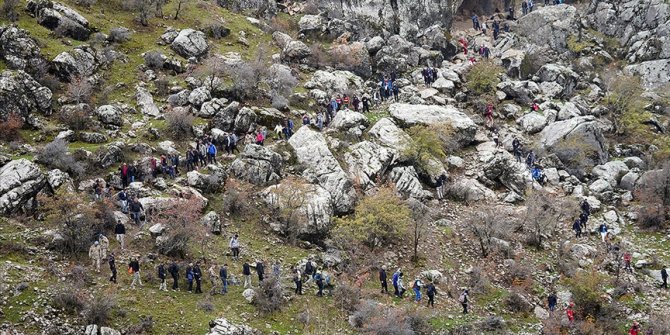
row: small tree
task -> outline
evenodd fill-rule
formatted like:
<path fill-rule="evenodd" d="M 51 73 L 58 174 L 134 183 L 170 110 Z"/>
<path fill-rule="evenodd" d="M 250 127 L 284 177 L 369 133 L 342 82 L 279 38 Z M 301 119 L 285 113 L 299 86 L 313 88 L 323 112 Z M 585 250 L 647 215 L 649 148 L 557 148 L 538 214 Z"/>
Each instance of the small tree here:
<path fill-rule="evenodd" d="M 477 239 L 482 257 L 488 257 L 494 246 L 493 242 L 495 238 L 507 238 L 509 226 L 498 213 L 495 209 L 486 208 L 476 212 L 468 220 L 467 226 L 468 225 L 472 234 Z"/>
<path fill-rule="evenodd" d="M 10 112 L 7 116 L 5 120 L 0 120 L 0 139 L 7 141 L 11 141 L 20 138 L 20 131 L 23 126 L 23 119 L 19 114 L 15 112 Z"/>
<path fill-rule="evenodd" d="M 263 280 L 255 290 L 255 294 L 253 304 L 257 309 L 257 310 L 263 314 L 270 314 L 281 309 L 281 308 L 285 303 L 283 295 L 283 287 L 279 279 L 274 276 L 269 276 Z"/>
<path fill-rule="evenodd" d="M 177 110 L 171 110 L 167 112 L 165 118 L 167 122 L 167 131 L 173 138 L 178 139 L 182 139 L 188 137 L 192 134 L 192 128 L 195 117 L 185 109 L 181 109 Z"/>
<path fill-rule="evenodd" d="M 399 238 L 401 233 L 412 223 L 412 214 L 411 210 L 405 202 L 399 197 L 395 193 L 392 189 L 385 187 L 380 189 L 376 194 L 363 199 L 355 208 L 355 214 L 351 217 L 343 219 L 337 219 L 338 226 L 336 229 L 336 234 L 344 234 L 350 236 L 355 240 L 363 243 L 372 248 L 388 243 Z"/>
<path fill-rule="evenodd" d="M 152 13 L 152 9 L 154 9 L 154 0 L 131 0 L 130 5 L 131 10 L 138 14 L 137 19 L 141 25 L 145 26 L 149 26 L 149 18 Z"/>
<path fill-rule="evenodd" d="M 538 250 L 542 248 L 543 242 L 545 237 L 551 237 L 559 227 L 567 221 L 576 216 L 580 206 L 574 198 L 558 198 L 545 191 L 536 191 L 529 194 L 526 200 L 527 207 L 524 219 L 524 228 L 528 229 L 527 242 L 528 244 L 537 248 Z"/>
<path fill-rule="evenodd" d="M 637 111 L 642 110 L 644 106 L 644 102 L 640 97 L 644 90 L 640 77 L 628 75 L 620 75 L 611 69 L 607 69 L 607 71 L 603 72 L 604 81 L 606 85 L 607 94 L 604 100 L 605 105 L 613 115 L 612 120 L 615 128 L 615 132 L 621 132 L 625 131 L 621 123 L 622 115 Z"/>
<path fill-rule="evenodd" d="M 409 232 L 412 237 L 413 247 L 413 253 L 412 260 L 416 262 L 419 258 L 418 253 L 418 247 L 425 235 L 428 223 L 432 220 L 429 208 L 418 200 L 412 198 L 408 200 L 409 206 L 412 211 L 412 223 L 409 228 Z"/>
<path fill-rule="evenodd" d="M 158 17 L 162 18 L 164 14 L 163 13 L 163 6 L 169 2 L 169 0 L 152 0 L 154 1 L 155 9 L 155 15 Z"/>
<path fill-rule="evenodd" d="M 20 1 L 18 0 L 4 0 L 4 1 L 0 10 L 2 13 L 3 17 L 12 22 L 14 22 L 18 20 L 18 14 L 16 10 L 16 8 L 18 5 Z"/>
<path fill-rule="evenodd" d="M 184 257 L 191 241 L 196 240 L 200 242 L 202 256 L 205 254 L 206 236 L 208 232 L 208 228 L 199 223 L 201 213 L 199 200 L 194 197 L 188 199 L 178 199 L 165 208 L 155 210 L 152 217 L 152 222 L 163 225 L 165 229 L 163 233 L 165 237 L 158 247 L 158 251 L 163 254 L 169 256 L 177 256 Z"/>
<path fill-rule="evenodd" d="M 174 17 L 174 20 L 177 20 L 179 16 L 180 13 L 184 10 L 186 10 L 187 5 L 189 2 L 189 0 L 177 0 L 177 6 Z"/>
<path fill-rule="evenodd" d="M 638 213 L 638 221 L 643 228 L 655 230 L 662 230 L 667 227 L 667 223 L 670 218 L 670 163 L 666 162 L 660 170 L 649 171 L 643 183 L 639 183 L 635 191 L 635 195 L 639 202 L 643 204 Z"/>
<path fill-rule="evenodd" d="M 500 76 L 504 69 L 490 61 L 481 61 L 472 66 L 466 75 L 466 87 L 477 95 L 488 95 L 495 94 L 496 88 L 500 80 Z"/>
<path fill-rule="evenodd" d="M 229 69 L 223 58 L 216 56 L 211 56 L 204 60 L 196 69 L 195 75 L 202 80 L 204 86 L 208 87 L 210 91 L 214 92 L 218 90 L 219 83 L 223 80 L 222 79 Z"/>
<path fill-rule="evenodd" d="M 37 161 L 51 168 L 56 168 L 69 173 L 76 178 L 82 175 L 85 171 L 84 165 L 77 161 L 74 156 L 69 153 L 68 144 L 64 139 L 56 139 L 46 145 L 45 145 L 42 151 L 37 158 Z"/>
<path fill-rule="evenodd" d="M 66 95 L 70 100 L 76 103 L 87 103 L 90 101 L 93 90 L 93 86 L 86 78 L 78 77 L 72 79 L 68 85 Z"/>
<path fill-rule="evenodd" d="M 271 191 L 271 196 L 276 202 L 274 209 L 273 217 L 279 220 L 283 227 L 283 230 L 287 236 L 291 244 L 295 244 L 300 230 L 300 226 L 301 210 L 307 202 L 307 186 L 293 179 L 286 179 L 280 184 L 275 186 Z"/>
<path fill-rule="evenodd" d="M 409 128 L 408 134 L 410 135 L 410 143 L 404 150 L 402 154 L 416 165 L 420 170 L 425 171 L 430 174 L 438 173 L 440 171 L 432 171 L 436 169 L 436 165 L 431 163 L 436 159 L 439 160 L 445 159 L 446 155 L 440 138 L 436 132 L 428 127 L 420 125 Z"/>
<path fill-rule="evenodd" d="M 58 230 L 60 237 L 54 246 L 60 252 L 72 255 L 87 252 L 95 232 L 101 231 L 101 227 L 95 218 L 95 211 L 91 208 L 86 206 L 82 200 L 86 198 L 80 194 L 67 192 L 63 188 L 51 197 L 43 194 L 38 195 L 38 201 L 40 208 L 44 214 L 46 221 L 58 226 Z"/>

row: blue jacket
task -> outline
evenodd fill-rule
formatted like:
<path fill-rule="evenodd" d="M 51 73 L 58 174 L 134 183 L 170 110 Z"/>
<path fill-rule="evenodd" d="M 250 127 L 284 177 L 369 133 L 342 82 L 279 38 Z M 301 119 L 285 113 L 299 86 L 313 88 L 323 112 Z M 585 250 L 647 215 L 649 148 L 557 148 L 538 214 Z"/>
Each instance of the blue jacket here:
<path fill-rule="evenodd" d="M 392 277 L 392 282 L 394 286 L 397 286 L 399 277 L 399 273 L 397 272 L 395 272 Z"/>

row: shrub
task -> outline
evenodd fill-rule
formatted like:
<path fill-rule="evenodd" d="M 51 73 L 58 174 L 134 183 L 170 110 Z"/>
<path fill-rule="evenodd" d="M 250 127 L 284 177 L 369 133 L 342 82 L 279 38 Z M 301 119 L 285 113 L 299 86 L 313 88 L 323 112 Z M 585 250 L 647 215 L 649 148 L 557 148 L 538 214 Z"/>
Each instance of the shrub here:
<path fill-rule="evenodd" d="M 272 107 L 282 111 L 287 109 L 289 104 L 289 100 L 285 97 L 284 96 L 275 94 L 272 98 L 272 102 L 271 103 Z"/>
<path fill-rule="evenodd" d="M 296 79 L 288 68 L 281 66 L 274 66 L 270 68 L 270 71 L 266 74 L 267 82 L 271 88 L 274 93 L 284 96 L 290 96 L 293 92 L 294 88 L 298 85 L 298 80 Z"/>
<path fill-rule="evenodd" d="M 87 303 L 84 312 L 84 318 L 87 324 L 94 324 L 100 326 L 105 326 L 109 324 L 110 319 L 112 311 L 117 307 L 116 300 L 112 297 L 106 295 L 104 296 L 98 296 Z"/>
<path fill-rule="evenodd" d="M 203 32 L 205 32 L 209 38 L 220 39 L 227 37 L 231 33 L 230 29 L 224 26 L 223 22 L 217 21 L 213 21 L 208 23 L 204 27 Z"/>
<path fill-rule="evenodd" d="M 600 160 L 599 156 L 595 149 L 580 139 L 581 138 L 571 137 L 573 138 L 562 139 L 552 148 L 551 152 L 555 154 L 563 164 L 565 169 L 572 175 L 580 179 L 584 178 L 586 172 L 591 170 Z"/>
<path fill-rule="evenodd" d="M 4 1 L 1 8 L 0 9 L 0 13 L 1 11 L 3 17 L 12 22 L 17 21 L 18 19 L 18 14 L 15 8 L 19 5 L 20 1 L 18 0 L 4 0 Z"/>
<path fill-rule="evenodd" d="M 526 313 L 530 312 L 531 307 L 527 300 L 521 296 L 518 292 L 512 291 L 503 301 L 508 311 L 515 313 Z"/>
<path fill-rule="evenodd" d="M 278 277 L 270 276 L 263 280 L 255 290 L 255 297 L 252 304 L 257 308 L 258 311 L 264 314 L 270 314 L 281 309 L 281 308 L 285 303 L 283 296 L 283 287 Z"/>
<path fill-rule="evenodd" d="M 471 293 L 480 294 L 484 294 L 489 292 L 491 286 L 488 278 L 485 272 L 479 267 L 474 267 L 468 278 L 468 286 Z"/>
<path fill-rule="evenodd" d="M 152 334 L 153 326 L 154 322 L 152 316 L 140 316 L 140 319 L 138 323 L 129 327 L 124 334 L 129 335 Z"/>
<path fill-rule="evenodd" d="M 399 308 L 390 308 L 379 304 L 373 301 L 366 300 L 357 305 L 356 310 L 350 318 L 350 322 L 364 334 L 406 335 L 407 334 L 430 334 L 433 330 L 423 315 L 417 312 Z"/>
<path fill-rule="evenodd" d="M 124 27 L 116 27 L 111 29 L 108 37 L 108 41 L 112 43 L 122 43 L 127 41 L 130 40 L 131 33 L 129 29 Z"/>
<path fill-rule="evenodd" d="M 164 65 L 164 61 L 165 57 L 161 52 L 157 51 L 149 51 L 144 54 L 144 57 L 145 65 L 150 68 L 156 70 L 162 69 Z"/>
<path fill-rule="evenodd" d="M 410 136 L 410 144 L 404 149 L 402 153 L 405 158 L 409 160 L 420 170 L 430 175 L 434 175 L 440 172 L 438 168 L 442 167 L 438 164 L 433 164 L 436 159 L 440 161 L 446 157 L 442 143 L 438 134 L 432 129 L 426 126 L 414 126 L 407 131 Z"/>
<path fill-rule="evenodd" d="M 92 279 L 90 273 L 85 267 L 78 265 L 75 266 L 73 266 L 67 275 L 68 282 L 72 284 L 75 288 L 83 288 L 92 283 Z"/>
<path fill-rule="evenodd" d="M 57 139 L 44 146 L 41 154 L 37 157 L 37 161 L 53 169 L 59 169 L 68 173 L 72 176 L 78 177 L 84 173 L 84 166 L 73 157 L 68 151 L 68 144 L 65 140 Z"/>
<path fill-rule="evenodd" d="M 667 226 L 667 221 L 670 217 L 670 163 L 665 163 L 661 169 L 647 172 L 648 178 L 642 183 L 638 183 L 635 193 L 636 198 L 643 204 L 638 211 L 638 222 L 643 228 L 653 230 L 664 230 Z"/>
<path fill-rule="evenodd" d="M 78 78 L 73 78 L 67 86 L 66 97 L 71 101 L 78 103 L 87 103 L 90 101 L 93 90 L 92 84 L 85 78 L 77 77 Z"/>
<path fill-rule="evenodd" d="M 23 119 L 18 113 L 12 112 L 7 115 L 6 120 L 0 120 L 0 139 L 7 142 L 15 140 L 20 138 L 20 131 L 23 126 Z"/>
<path fill-rule="evenodd" d="M 616 132 L 624 132 L 628 129 L 640 125 L 632 124 L 627 124 L 623 118 L 624 123 L 622 125 L 622 116 L 626 114 L 631 114 L 643 110 L 644 106 L 644 100 L 640 97 L 644 91 L 640 77 L 635 76 L 625 75 L 623 76 L 613 73 L 612 69 L 607 69 L 602 74 L 607 93 L 603 102 L 608 109 L 615 117 L 612 118 Z"/>
<path fill-rule="evenodd" d="M 45 217 L 46 221 L 60 227 L 58 231 L 61 238 L 54 241 L 53 248 L 62 253 L 71 255 L 87 252 L 91 242 L 91 238 L 96 233 L 102 230 L 98 222 L 95 218 L 95 212 L 84 204 L 85 197 L 79 194 L 74 193 L 70 193 L 61 188 L 51 197 L 42 194 L 38 195 L 38 203 Z"/>
<path fill-rule="evenodd" d="M 500 81 L 500 76 L 504 69 L 490 61 L 481 61 L 472 66 L 466 75 L 466 85 L 468 89 L 478 95 L 495 94 L 496 87 Z"/>
<path fill-rule="evenodd" d="M 197 199 L 193 198 L 186 200 L 178 201 L 168 208 L 159 211 L 153 215 L 152 222 L 163 224 L 167 228 L 163 234 L 165 238 L 157 247 L 160 253 L 169 256 L 178 256 L 183 257 L 187 252 L 190 245 L 194 240 L 198 241 L 203 249 L 206 242 L 205 236 L 208 232 L 208 228 L 200 224 L 192 224 L 200 219 L 200 205 Z"/>
<path fill-rule="evenodd" d="M 169 92 L 169 82 L 166 76 L 160 76 L 159 78 L 154 81 L 154 84 L 157 92 L 156 92 L 158 96 L 166 96 Z"/>
<path fill-rule="evenodd" d="M 243 191 L 240 187 L 240 182 L 231 178 L 226 181 L 227 185 L 223 194 L 223 203 L 222 208 L 223 212 L 232 215 L 242 215 L 245 213 L 245 209 L 247 208 L 245 204 L 249 203 L 249 194 Z"/>
<path fill-rule="evenodd" d="M 51 302 L 54 308 L 62 310 L 71 315 L 74 315 L 84 309 L 85 304 L 84 295 L 71 287 L 63 287 L 65 288 L 58 289 L 54 295 Z"/>
<path fill-rule="evenodd" d="M 477 240 L 482 257 L 487 257 L 494 248 L 501 248 L 500 244 L 496 243 L 496 239 L 506 239 L 510 234 L 510 227 L 507 221 L 499 215 L 501 214 L 490 208 L 487 208 L 472 214 L 468 220 L 468 225 L 472 234 Z M 508 250 L 500 250 L 504 252 Z"/>
<path fill-rule="evenodd" d="M 90 110 L 90 106 L 86 104 L 77 104 L 79 105 L 68 106 L 64 106 L 60 111 L 57 116 L 58 120 L 65 125 L 70 129 L 74 131 L 80 131 L 88 129 L 91 123 L 91 120 L 89 116 Z"/>
<path fill-rule="evenodd" d="M 361 298 L 361 289 L 343 283 L 339 283 L 335 288 L 333 293 L 333 297 L 334 305 L 338 308 L 349 312 L 353 312 L 356 308 Z"/>
<path fill-rule="evenodd" d="M 176 139 L 180 139 L 190 137 L 192 133 L 192 128 L 195 117 L 191 114 L 185 109 L 178 109 L 176 110 L 171 110 L 166 113 L 165 117 L 167 124 L 166 130 L 169 135 Z"/>
<path fill-rule="evenodd" d="M 526 201 L 527 206 L 525 216 L 523 222 L 527 238 L 526 243 L 539 249 L 543 247 L 544 238 L 550 238 L 562 227 L 563 223 L 577 217 L 579 206 L 574 198 L 559 198 L 547 192 L 541 191 L 535 191 L 530 193 Z"/>
<path fill-rule="evenodd" d="M 409 226 L 412 221 L 412 212 L 408 205 L 400 198 L 395 193 L 391 188 L 380 188 L 376 194 L 365 198 L 356 206 L 353 217 L 342 219 L 336 219 L 337 225 L 335 232 L 336 235 L 345 235 L 367 245 L 372 248 L 387 244 L 400 238 L 400 234 Z"/>
<path fill-rule="evenodd" d="M 262 78 L 265 67 L 262 62 L 244 62 L 228 65 L 226 66 L 224 70 L 225 75 L 231 80 L 231 85 L 227 89 L 228 93 L 231 98 L 239 101 L 251 98 L 258 98 L 258 85 Z"/>
<path fill-rule="evenodd" d="M 596 318 L 600 316 L 600 312 L 605 302 L 604 298 L 602 296 L 602 289 L 605 285 L 605 277 L 594 270 L 578 272 L 573 278 L 570 278 L 567 282 L 568 286 L 570 287 L 575 305 L 575 310 L 579 316 L 585 319 L 590 317 L 592 318 Z"/>
<path fill-rule="evenodd" d="M 197 302 L 197 308 L 205 312 L 209 312 L 213 311 L 215 307 L 211 300 L 212 299 L 208 296 L 205 297 L 205 298 Z"/>
<path fill-rule="evenodd" d="M 333 66 L 339 69 L 351 71 L 362 76 L 370 72 L 370 63 L 369 54 L 364 44 L 359 42 L 358 43 L 346 44 L 337 44 L 331 47 L 329 51 L 330 58 Z"/>

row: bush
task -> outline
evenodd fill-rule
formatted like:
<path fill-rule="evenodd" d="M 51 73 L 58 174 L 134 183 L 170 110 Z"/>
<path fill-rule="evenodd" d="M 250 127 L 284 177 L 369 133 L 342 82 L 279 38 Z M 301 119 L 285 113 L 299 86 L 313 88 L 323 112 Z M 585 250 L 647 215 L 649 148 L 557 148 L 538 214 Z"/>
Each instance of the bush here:
<path fill-rule="evenodd" d="M 59 169 L 68 173 L 72 176 L 77 177 L 83 174 L 85 170 L 83 165 L 74 158 L 68 151 L 68 144 L 65 140 L 57 139 L 44 146 L 41 154 L 37 157 L 37 161 L 47 166 L 52 169 Z"/>
<path fill-rule="evenodd" d="M 605 277 L 594 270 L 587 272 L 585 271 L 579 272 L 572 278 L 567 281 L 568 286 L 570 287 L 575 305 L 576 314 L 580 316 L 584 319 L 591 317 L 592 318 L 597 318 L 600 316 L 600 312 L 603 306 L 606 302 L 602 295 L 602 289 L 605 285 Z"/>
<path fill-rule="evenodd" d="M 358 43 L 346 44 L 337 44 L 331 47 L 329 51 L 330 58 L 332 62 L 332 66 L 336 68 L 353 72 L 361 76 L 367 75 L 370 71 L 370 60 L 368 51 L 363 43 L 357 42 Z"/>
<path fill-rule="evenodd" d="M 645 181 L 638 184 L 635 191 L 635 197 L 643 204 L 638 211 L 638 221 L 641 226 L 646 229 L 661 231 L 667 227 L 667 223 L 670 218 L 670 163 L 665 163 L 661 169 L 647 172 L 648 177 Z"/>
<path fill-rule="evenodd" d="M 281 95 L 275 95 L 277 94 L 273 95 L 271 104 L 273 108 L 275 108 L 281 111 L 285 110 L 287 109 L 289 104 L 289 100 L 283 96 Z"/>
<path fill-rule="evenodd" d="M 84 318 L 87 324 L 94 324 L 99 326 L 105 326 L 109 324 L 110 319 L 112 311 L 117 307 L 116 300 L 112 297 L 106 295 L 104 296 L 98 296 L 87 303 L 84 312 Z"/>
<path fill-rule="evenodd" d="M 76 132 L 88 129 L 91 123 L 90 114 L 90 106 L 86 104 L 79 104 L 72 106 L 64 106 L 60 111 L 57 116 L 58 120 L 65 125 L 70 129 Z"/>
<path fill-rule="evenodd" d="M 423 315 L 415 311 L 411 311 L 399 308 L 391 308 L 379 304 L 373 301 L 366 300 L 357 305 L 354 313 L 350 318 L 350 323 L 360 330 L 364 334 L 404 335 L 409 334 L 430 334 L 433 330 Z"/>
<path fill-rule="evenodd" d="M 421 171 L 431 175 L 439 174 L 440 164 L 434 164 L 435 160 L 442 161 L 446 156 L 444 149 L 443 144 L 437 132 L 432 128 L 425 126 L 414 126 L 408 130 L 410 141 L 409 145 L 403 150 L 402 154 L 406 159 L 410 161 Z"/>
<path fill-rule="evenodd" d="M 482 95 L 495 94 L 496 90 L 496 86 L 500 83 L 500 76 L 504 69 L 490 61 L 481 61 L 472 66 L 466 75 L 466 87 L 477 95 Z"/>
<path fill-rule="evenodd" d="M 154 213 L 152 217 L 152 223 L 158 223 L 162 224 L 166 227 L 166 231 L 161 235 L 166 238 L 157 246 L 159 253 L 169 256 L 178 256 L 183 257 L 188 251 L 190 246 L 194 240 L 199 243 L 203 252 L 206 241 L 205 236 L 210 230 L 202 224 L 192 224 L 200 220 L 200 205 L 195 197 L 190 198 L 192 199 L 177 201 L 169 207 Z"/>
<path fill-rule="evenodd" d="M 65 287 L 56 291 L 53 297 L 51 302 L 53 307 L 65 311 L 67 314 L 74 315 L 84 309 L 85 303 L 84 295 L 71 287 Z"/>
<path fill-rule="evenodd" d="M 7 142 L 19 139 L 20 137 L 20 131 L 23 126 L 23 119 L 18 113 L 12 112 L 7 115 L 6 120 L 0 120 L 0 139 Z"/>
<path fill-rule="evenodd" d="M 83 203 L 86 197 L 75 193 L 70 193 L 61 188 L 51 197 L 42 194 L 38 195 L 38 203 L 42 211 L 47 222 L 60 226 L 58 232 L 61 238 L 54 241 L 53 248 L 62 253 L 72 255 L 87 252 L 91 242 L 91 237 L 102 229 L 95 217 L 94 211 Z"/>
<path fill-rule="evenodd" d="M 124 27 L 116 27 L 111 29 L 108 37 L 108 41 L 112 43 L 122 43 L 127 41 L 130 40 L 131 33 L 129 29 Z"/>
<path fill-rule="evenodd" d="M 632 114 L 643 110 L 645 103 L 641 96 L 644 91 L 641 79 L 636 76 L 625 75 L 623 76 L 613 73 L 611 69 L 607 69 L 602 74 L 607 93 L 603 102 L 610 112 L 615 116 L 613 120 L 616 132 L 624 132 L 632 130 L 627 128 L 634 128 L 640 124 L 626 124 L 625 119 L 621 117 L 626 114 Z M 620 123 L 623 119 L 624 123 Z"/>
<path fill-rule="evenodd" d="M 90 101 L 93 91 L 93 87 L 91 83 L 85 78 L 77 77 L 78 78 L 73 78 L 67 86 L 66 97 L 71 101 L 78 103 L 87 103 Z"/>
<path fill-rule="evenodd" d="M 270 314 L 281 309 L 285 302 L 283 295 L 283 287 L 278 277 L 270 276 L 264 279 L 255 290 L 255 297 L 252 304 L 257 308 L 257 310 L 263 314 Z"/>
<path fill-rule="evenodd" d="M 205 312 L 209 312 L 213 311 L 215 307 L 211 300 L 212 299 L 208 296 L 205 297 L 205 298 L 197 302 L 197 308 Z"/>
<path fill-rule="evenodd" d="M 564 222 L 571 220 L 579 215 L 579 205 L 574 198 L 558 198 L 554 195 L 543 191 L 534 191 L 527 196 L 526 204 L 527 204 L 525 216 L 523 220 L 524 225 L 523 228 L 527 235 L 526 243 L 538 249 L 543 248 L 543 243 L 545 238 L 551 238 L 556 232 L 560 230 Z"/>
<path fill-rule="evenodd" d="M 267 82 L 270 86 L 273 92 L 280 95 L 285 96 L 290 96 L 293 92 L 294 88 L 297 86 L 298 82 L 297 77 L 296 79 L 288 68 L 282 66 L 278 67 L 274 66 L 269 69 L 271 70 L 265 76 L 268 78 Z"/>
<path fill-rule="evenodd" d="M 506 219 L 501 217 L 499 212 L 488 208 L 475 213 L 468 219 L 468 225 L 472 234 L 477 240 L 482 257 L 486 257 L 495 249 L 506 253 L 510 250 L 500 250 L 501 246 L 496 239 L 506 240 L 509 237 L 511 228 Z"/>
<path fill-rule="evenodd" d="M 192 135 L 192 128 L 195 117 L 186 110 L 184 109 L 180 109 L 176 110 L 171 110 L 166 113 L 165 118 L 167 123 L 167 127 L 166 129 L 167 133 L 175 139 L 181 139 L 189 137 Z"/>
<path fill-rule="evenodd" d="M 531 306 L 526 299 L 521 296 L 518 292 L 512 291 L 503 301 L 508 311 L 510 311 L 513 313 L 527 313 L 531 311 Z"/>
<path fill-rule="evenodd" d="M 160 52 L 158 51 L 149 51 L 144 54 L 144 57 L 145 65 L 150 68 L 155 70 L 159 70 L 163 68 L 165 56 Z"/>
<path fill-rule="evenodd" d="M 208 23 L 204 26 L 203 32 L 205 32 L 209 38 L 220 39 L 227 37 L 231 33 L 230 29 L 224 26 L 223 22 L 217 21 L 213 21 Z"/>
<path fill-rule="evenodd" d="M 18 0 L 4 0 L 4 1 L 1 8 L 0 9 L 0 13 L 1 11 L 3 17 L 12 22 L 17 21 L 18 19 L 18 14 L 15 8 L 19 5 L 20 1 Z"/>
<path fill-rule="evenodd" d="M 355 310 L 361 298 L 361 289 L 342 283 L 336 286 L 333 293 L 333 300 L 336 307 L 345 311 L 351 312 Z"/>
<path fill-rule="evenodd" d="M 565 170 L 579 179 L 583 179 L 587 172 L 591 170 L 600 160 L 598 154 L 594 148 L 590 146 L 579 138 L 573 137 L 574 138 L 562 139 L 552 148 L 551 152 L 556 155 L 564 166 Z M 536 151 L 539 157 L 541 152 Z"/>
<path fill-rule="evenodd" d="M 153 326 L 154 322 L 152 316 L 140 316 L 140 319 L 138 323 L 129 327 L 123 334 L 129 335 L 152 334 Z"/>
<path fill-rule="evenodd" d="M 154 81 L 155 89 L 156 87 L 156 92 L 158 96 L 166 96 L 169 92 L 169 82 L 166 76 L 160 76 L 159 78 Z"/>

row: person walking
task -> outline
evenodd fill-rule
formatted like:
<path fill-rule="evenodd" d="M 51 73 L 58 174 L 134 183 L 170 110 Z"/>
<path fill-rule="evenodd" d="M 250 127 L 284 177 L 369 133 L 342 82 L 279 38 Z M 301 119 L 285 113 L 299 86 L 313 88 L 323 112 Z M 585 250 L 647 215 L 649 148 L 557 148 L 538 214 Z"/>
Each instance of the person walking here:
<path fill-rule="evenodd" d="M 566 310 L 566 315 L 568 319 L 571 324 L 574 322 L 574 303 L 572 302 L 570 302 Z"/>
<path fill-rule="evenodd" d="M 323 275 L 321 270 L 318 270 L 316 274 L 314 279 L 315 279 L 318 289 L 317 296 L 321 297 L 323 296 L 324 280 Z"/>
<path fill-rule="evenodd" d="M 227 293 L 227 289 L 228 283 L 227 284 L 228 272 L 228 264 L 224 264 L 219 271 L 219 276 L 222 282 L 222 285 L 221 294 L 225 294 Z"/>
<path fill-rule="evenodd" d="M 310 257 L 305 265 L 305 268 L 303 272 L 304 275 L 307 276 L 307 280 L 305 281 L 305 285 L 306 285 L 312 281 L 313 281 L 316 274 L 316 268 L 313 261 L 311 257 Z"/>
<path fill-rule="evenodd" d="M 242 273 L 244 277 L 244 288 L 252 288 L 251 279 L 251 271 L 250 266 L 248 263 L 248 261 L 245 261 L 243 265 L 243 271 Z"/>
<path fill-rule="evenodd" d="M 101 253 L 101 260 L 107 259 L 107 255 L 109 251 L 109 239 L 105 236 L 103 234 L 99 234 L 98 236 L 98 240 L 100 245 Z"/>
<path fill-rule="evenodd" d="M 573 224 L 572 228 L 575 232 L 576 236 L 576 238 L 580 238 L 581 236 L 582 230 L 581 225 L 581 221 L 577 219 Z"/>
<path fill-rule="evenodd" d="M 280 260 L 277 259 L 273 265 L 272 266 L 272 274 L 275 278 L 279 279 L 281 275 L 281 265 Z"/>
<path fill-rule="evenodd" d="M 219 275 L 216 270 L 216 263 L 212 262 L 212 263 L 208 269 L 208 274 L 211 286 L 210 293 L 212 295 L 216 294 L 216 291 L 217 283 L 219 280 Z"/>
<path fill-rule="evenodd" d="M 140 223 L 141 211 L 144 210 L 143 205 L 136 199 L 132 199 L 130 203 L 131 218 L 134 220 L 135 224 L 141 227 Z"/>
<path fill-rule="evenodd" d="M 491 128 L 493 125 L 493 117 L 494 107 L 492 103 L 488 103 L 485 110 L 486 127 Z"/>
<path fill-rule="evenodd" d="M 420 302 L 422 297 L 421 292 L 421 288 L 423 285 L 422 281 L 417 277 L 414 281 L 413 283 L 413 287 L 412 287 L 415 294 L 415 303 L 419 303 Z"/>
<path fill-rule="evenodd" d="M 117 197 L 119 201 L 118 203 L 121 208 L 122 213 L 127 214 L 128 212 L 128 196 L 124 188 L 118 193 Z"/>
<path fill-rule="evenodd" d="M 263 281 L 264 279 L 265 273 L 264 264 L 262 260 L 258 260 L 256 263 L 256 267 L 255 267 L 259 281 L 259 283 Z"/>
<path fill-rule="evenodd" d="M 109 281 L 116 283 L 117 283 L 117 271 L 115 263 L 115 257 L 113 251 L 109 256 L 108 261 L 111 273 L 111 277 L 110 277 Z"/>
<path fill-rule="evenodd" d="M 196 286 L 195 293 L 198 294 L 202 293 L 201 287 L 202 273 L 199 264 L 199 262 L 196 262 L 195 266 L 193 268 L 193 275 L 194 279 L 196 282 Z"/>
<path fill-rule="evenodd" d="M 187 266 L 186 271 L 187 289 L 189 293 L 192 293 L 193 291 L 193 282 L 194 278 L 193 267 L 193 263 L 189 263 L 188 268 Z"/>
<path fill-rule="evenodd" d="M 381 285 L 381 293 L 383 293 L 388 294 L 387 277 L 386 269 L 386 265 L 383 265 L 379 271 L 379 278 Z"/>
<path fill-rule="evenodd" d="M 469 296 L 468 289 L 464 289 L 460 296 L 459 297 L 459 301 L 461 304 L 463 308 L 463 310 L 462 314 L 468 314 Z"/>
<path fill-rule="evenodd" d="M 230 247 L 232 253 L 232 257 L 235 261 L 239 260 L 239 235 L 235 234 L 231 239 L 229 243 L 229 249 Z"/>
<path fill-rule="evenodd" d="M 555 293 L 553 292 L 548 295 L 547 300 L 549 311 L 551 312 L 555 311 L 557 304 L 557 297 Z"/>
<path fill-rule="evenodd" d="M 133 280 L 132 280 L 130 288 L 134 289 L 136 284 L 142 286 L 143 286 L 143 284 L 141 280 L 140 269 L 140 265 L 138 260 L 138 256 L 134 256 L 136 257 L 132 257 L 130 263 L 129 262 L 129 267 L 133 276 Z"/>
<path fill-rule="evenodd" d="M 668 276 L 668 272 L 665 266 L 661 269 L 661 275 L 662 283 L 661 288 L 667 289 L 668 288 L 667 284 Z"/>
<path fill-rule="evenodd" d="M 606 224 L 606 223 L 603 222 L 599 227 L 598 230 L 601 235 L 602 241 L 605 242 L 606 242 L 606 238 L 608 233 L 608 228 Z"/>
<path fill-rule="evenodd" d="M 302 295 L 302 280 L 301 273 L 299 269 L 294 267 L 293 270 L 293 280 L 296 286 L 295 290 L 295 294 Z"/>
<path fill-rule="evenodd" d="M 428 297 L 428 301 L 427 306 L 428 307 L 434 308 L 434 300 L 436 293 L 436 288 L 433 282 L 431 281 L 430 280 L 426 286 L 426 293 Z"/>
<path fill-rule="evenodd" d="M 125 249 L 125 238 L 126 230 L 125 225 L 120 221 L 122 220 L 118 220 L 116 226 L 115 224 L 114 232 L 116 236 L 116 238 L 120 245 L 122 251 L 123 250 Z"/>
<path fill-rule="evenodd" d="M 630 252 L 626 251 L 623 255 L 624 267 L 625 270 L 630 273 L 633 273 L 632 266 L 631 267 L 632 260 L 632 256 Z"/>
<path fill-rule="evenodd" d="M 404 285 L 403 278 L 404 275 L 401 271 L 399 274 L 397 283 L 399 292 L 399 298 L 403 298 L 406 291 L 406 289 Z"/>
<path fill-rule="evenodd" d="M 634 321 L 629 331 L 629 335 L 640 335 L 641 333 L 641 331 L 639 323 L 636 321 Z"/>
<path fill-rule="evenodd" d="M 167 291 L 166 284 L 166 272 L 165 267 L 163 262 L 161 262 L 158 266 L 157 270 L 158 274 L 158 279 L 159 277 L 160 283 L 159 290 L 162 291 Z"/>
<path fill-rule="evenodd" d="M 175 261 L 172 261 L 171 265 L 169 266 L 168 271 L 170 274 L 173 280 L 172 290 L 177 292 L 178 288 L 179 270 L 179 268 Z"/>
<path fill-rule="evenodd" d="M 399 285 L 398 285 L 400 277 L 401 271 L 401 270 L 399 267 L 396 272 L 393 274 L 392 279 L 392 284 L 394 288 L 394 294 L 396 297 L 400 297 Z"/>
<path fill-rule="evenodd" d="M 436 189 L 438 200 L 442 200 L 444 197 L 444 188 L 447 178 L 445 174 L 441 174 L 438 178 L 436 182 Z"/>
<path fill-rule="evenodd" d="M 102 257 L 102 250 L 100 246 L 98 241 L 94 241 L 94 242 L 89 249 L 89 251 L 88 255 L 92 262 L 92 266 L 96 268 L 96 272 L 100 273 L 100 268 Z"/>

